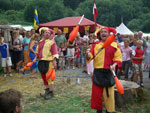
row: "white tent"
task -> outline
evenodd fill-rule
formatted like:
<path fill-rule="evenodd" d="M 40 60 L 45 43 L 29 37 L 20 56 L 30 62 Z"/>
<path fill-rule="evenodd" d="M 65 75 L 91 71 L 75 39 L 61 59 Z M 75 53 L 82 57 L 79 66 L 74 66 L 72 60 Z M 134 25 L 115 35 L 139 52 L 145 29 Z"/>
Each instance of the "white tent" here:
<path fill-rule="evenodd" d="M 22 29 L 22 25 L 9 25 L 13 28 L 17 28 Z"/>
<path fill-rule="evenodd" d="M 34 28 L 32 26 L 28 26 L 16 25 L 10 25 L 10 27 L 15 28 L 23 29 L 27 31 L 29 31 Z"/>
<path fill-rule="evenodd" d="M 123 22 L 119 25 L 121 26 L 116 27 L 117 33 L 120 33 L 122 35 L 133 35 L 133 32 L 126 27 Z"/>
<path fill-rule="evenodd" d="M 143 37 L 148 37 L 146 36 L 150 37 L 150 32 L 149 34 L 147 33 L 143 33 Z"/>
<path fill-rule="evenodd" d="M 31 26 L 23 26 L 23 29 L 27 30 L 25 31 L 29 31 L 34 28 Z"/>

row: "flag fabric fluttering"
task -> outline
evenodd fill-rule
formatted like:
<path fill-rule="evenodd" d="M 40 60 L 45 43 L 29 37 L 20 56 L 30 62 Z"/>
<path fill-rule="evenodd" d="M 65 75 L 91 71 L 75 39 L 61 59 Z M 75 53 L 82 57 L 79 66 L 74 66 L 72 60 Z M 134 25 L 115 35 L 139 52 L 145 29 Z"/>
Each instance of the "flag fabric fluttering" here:
<path fill-rule="evenodd" d="M 37 7 L 35 7 L 34 22 L 34 28 L 36 31 L 39 27 L 39 22 L 38 18 Z"/>
<path fill-rule="evenodd" d="M 94 0 L 93 7 L 93 16 L 95 23 L 95 25 L 97 25 L 96 22 L 96 17 L 98 16 L 98 12 L 96 7 L 95 0 Z"/>

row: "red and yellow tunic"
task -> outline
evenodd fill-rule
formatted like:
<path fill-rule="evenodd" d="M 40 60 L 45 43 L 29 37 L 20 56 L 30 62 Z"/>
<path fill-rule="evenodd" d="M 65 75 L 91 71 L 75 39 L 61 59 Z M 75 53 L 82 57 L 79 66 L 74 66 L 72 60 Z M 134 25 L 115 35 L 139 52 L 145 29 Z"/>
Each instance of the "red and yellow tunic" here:
<path fill-rule="evenodd" d="M 54 40 L 52 39 L 53 40 L 48 39 L 46 40 L 41 40 L 38 45 L 36 50 L 37 56 L 39 59 L 40 60 L 52 61 L 54 58 L 58 58 L 58 55 L 57 46 Z"/>
<path fill-rule="evenodd" d="M 114 65 L 112 64 L 117 63 L 118 68 L 121 68 L 122 56 L 120 49 L 117 44 L 118 43 L 112 42 L 111 45 L 101 50 L 101 51 L 98 55 L 97 53 L 102 46 L 103 46 L 103 42 L 98 41 L 93 44 L 91 49 L 90 52 L 90 58 L 86 60 L 88 61 L 86 62 L 90 62 L 93 58 L 96 53 L 97 55 L 94 59 L 94 68 L 97 69 L 110 69 L 110 65 Z M 103 95 L 104 99 L 105 106 L 108 112 L 115 112 L 115 108 L 114 93 L 114 86 L 110 87 L 108 87 L 109 97 L 107 96 L 106 92 L 106 88 L 104 87 L 99 86 L 93 83 L 92 84 L 92 88 L 91 103 L 91 107 L 92 109 L 101 110 L 103 109 L 102 98 Z"/>
<path fill-rule="evenodd" d="M 113 63 L 117 63 L 119 69 L 120 67 L 121 69 L 122 55 L 120 49 L 117 44 L 118 43 L 113 42 L 112 44 L 111 42 L 111 45 L 101 50 L 101 51 L 94 59 L 94 68 L 109 69 L 110 69 L 110 65 L 115 64 Z M 90 51 L 90 59 L 87 59 L 87 62 L 90 62 L 95 54 L 97 53 L 100 48 L 102 48 L 103 44 L 103 42 L 98 41 L 96 42 L 92 45 L 92 47 Z"/>
<path fill-rule="evenodd" d="M 50 61 L 49 64 L 49 70 L 52 69 L 53 65 L 52 60 L 53 62 L 54 58 L 58 58 L 59 57 L 57 49 L 57 46 L 54 40 L 52 39 L 47 39 L 45 40 L 41 40 L 38 45 L 36 51 L 36 55 L 39 59 L 40 60 Z M 51 79 L 47 80 L 46 79 L 46 73 L 41 73 L 42 78 L 44 83 L 44 85 L 53 84 L 53 81 Z"/>

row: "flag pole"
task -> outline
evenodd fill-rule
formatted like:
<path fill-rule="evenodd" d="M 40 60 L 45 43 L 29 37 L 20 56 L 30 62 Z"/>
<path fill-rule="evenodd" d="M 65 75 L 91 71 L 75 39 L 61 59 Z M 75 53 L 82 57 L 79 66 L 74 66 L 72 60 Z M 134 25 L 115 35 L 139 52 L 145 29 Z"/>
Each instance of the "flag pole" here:
<path fill-rule="evenodd" d="M 96 14 L 95 9 L 96 7 L 95 0 L 93 2 L 93 17 L 95 24 L 95 31 L 97 27 L 96 17 L 95 12 Z M 97 10 L 97 9 L 96 8 L 96 10 Z"/>

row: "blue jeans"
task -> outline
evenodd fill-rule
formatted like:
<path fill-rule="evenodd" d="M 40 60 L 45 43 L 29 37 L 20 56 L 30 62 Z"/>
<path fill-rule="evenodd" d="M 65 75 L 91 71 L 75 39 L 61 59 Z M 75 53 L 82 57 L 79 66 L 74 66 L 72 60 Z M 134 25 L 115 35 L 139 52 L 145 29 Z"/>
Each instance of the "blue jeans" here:
<path fill-rule="evenodd" d="M 82 56 L 82 65 L 86 65 L 86 60 L 85 56 Z"/>

